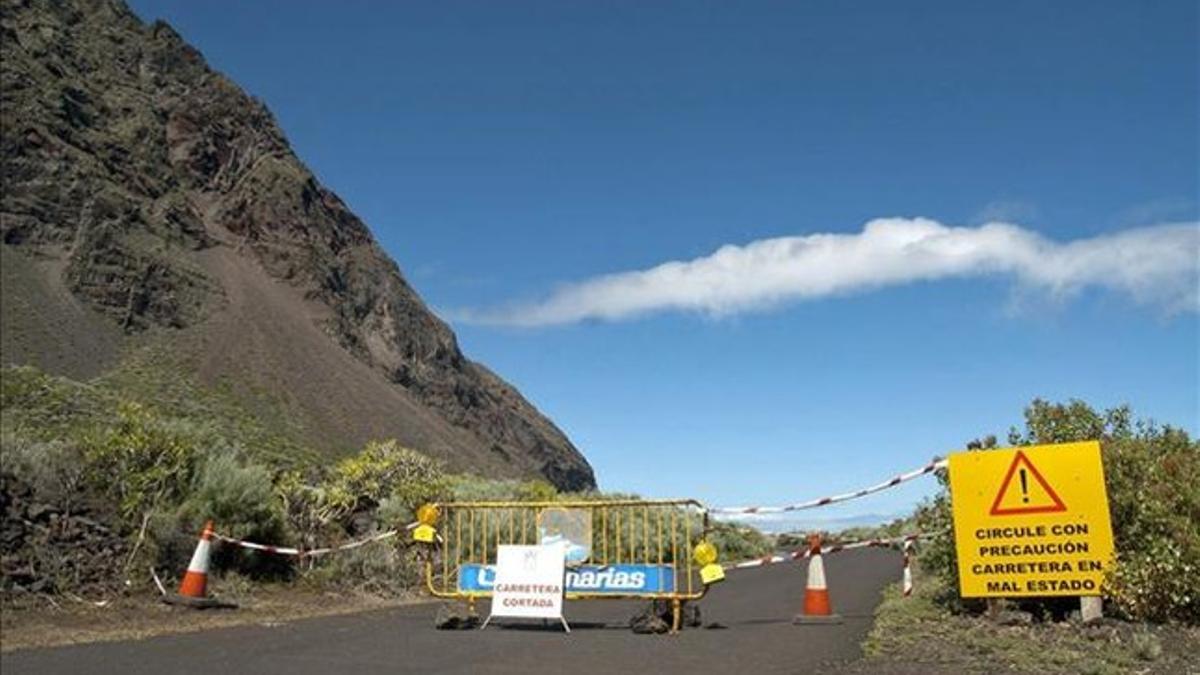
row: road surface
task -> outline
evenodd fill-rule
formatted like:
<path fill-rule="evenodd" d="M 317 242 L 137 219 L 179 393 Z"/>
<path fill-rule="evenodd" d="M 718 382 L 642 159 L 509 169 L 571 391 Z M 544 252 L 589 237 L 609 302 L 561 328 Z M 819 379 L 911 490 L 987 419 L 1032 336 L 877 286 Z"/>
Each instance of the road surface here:
<path fill-rule="evenodd" d="M 560 627 L 496 622 L 483 631 L 439 631 L 432 628 L 436 605 L 423 604 L 356 614 L 302 620 L 275 626 L 252 625 L 132 641 L 17 651 L 0 656 L 3 675 L 85 673 L 130 675 L 172 673 L 204 675 L 243 673 L 302 675 L 321 673 L 643 673 L 675 672 L 693 675 L 714 672 L 750 674 L 817 672 L 830 665 L 856 659 L 884 585 L 899 580 L 902 562 L 897 552 L 866 548 L 825 557 L 827 578 L 835 611 L 844 616 L 844 623 L 835 626 L 793 625 L 792 620 L 802 601 L 807 563 L 793 563 L 729 572 L 726 581 L 714 587 L 701 604 L 705 626 L 715 621 L 725 628 L 688 629 L 678 635 L 640 635 L 629 632 L 626 622 L 643 604 L 609 600 L 567 602 L 565 611 L 573 633 L 563 634 Z"/>

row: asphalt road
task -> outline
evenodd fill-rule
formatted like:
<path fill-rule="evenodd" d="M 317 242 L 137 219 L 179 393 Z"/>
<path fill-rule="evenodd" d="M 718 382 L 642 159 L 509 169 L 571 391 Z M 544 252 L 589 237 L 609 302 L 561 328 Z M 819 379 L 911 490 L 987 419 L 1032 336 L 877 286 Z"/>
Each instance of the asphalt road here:
<path fill-rule="evenodd" d="M 303 675 L 322 673 L 641 673 L 676 672 L 693 674 L 727 672 L 752 674 L 819 672 L 823 667 L 856 659 L 883 587 L 901 577 L 901 557 L 893 551 L 866 549 L 826 556 L 826 573 L 834 610 L 845 618 L 841 625 L 792 625 L 792 618 L 802 603 L 807 564 L 786 563 L 763 568 L 733 571 L 700 603 L 705 625 L 716 622 L 725 628 L 688 629 L 677 635 L 637 635 L 628 630 L 627 621 L 643 605 L 624 601 L 576 601 L 565 604 L 572 631 L 568 636 L 560 627 L 497 622 L 483 631 L 439 631 L 432 628 L 436 605 L 427 604 L 349 615 L 310 619 L 270 627 L 254 625 L 132 641 L 19 651 L 0 656 L 3 675 L 84 673 L 228 675 L 232 673 Z"/>

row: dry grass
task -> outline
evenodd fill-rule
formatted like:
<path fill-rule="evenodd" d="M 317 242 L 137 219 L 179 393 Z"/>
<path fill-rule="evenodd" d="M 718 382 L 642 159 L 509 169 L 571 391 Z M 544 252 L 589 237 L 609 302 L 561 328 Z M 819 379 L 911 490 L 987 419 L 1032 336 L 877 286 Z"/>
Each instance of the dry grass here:
<path fill-rule="evenodd" d="M 889 588 L 876 615 L 876 623 L 863 646 L 867 656 L 852 672 L 889 673 L 1017 673 L 1074 674 L 1163 673 L 1200 674 L 1200 627 L 1144 625 L 1106 619 L 1094 625 L 1085 625 L 1075 622 L 1051 622 L 1014 626 L 997 625 L 981 617 L 953 615 L 932 600 L 939 590 L 933 578 L 917 576 L 917 590 L 911 598 L 903 598 L 895 587 Z"/>
<path fill-rule="evenodd" d="M 377 596 L 343 593 L 318 593 L 289 586 L 256 587 L 231 581 L 220 584 L 218 597 L 239 603 L 239 608 L 231 610 L 198 610 L 166 605 L 154 597 L 125 597 L 116 599 L 103 608 L 82 601 L 58 599 L 52 603 L 43 598 L 31 598 L 21 606 L 6 606 L 0 616 L 0 651 L 7 652 L 22 649 L 85 643 L 143 639 L 159 635 L 185 633 L 249 624 L 270 626 L 299 619 L 353 613 L 429 601 L 416 595 L 397 599 L 384 599 Z"/>

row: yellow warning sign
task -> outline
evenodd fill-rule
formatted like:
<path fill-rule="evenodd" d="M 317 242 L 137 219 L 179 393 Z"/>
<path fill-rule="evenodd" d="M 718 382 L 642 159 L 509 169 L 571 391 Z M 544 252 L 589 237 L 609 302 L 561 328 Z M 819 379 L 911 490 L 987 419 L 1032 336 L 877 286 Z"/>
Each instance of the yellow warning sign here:
<path fill-rule="evenodd" d="M 1084 442 L 958 453 L 949 456 L 950 486 L 961 595 L 965 597 L 1068 596 L 1099 595 L 1104 572 L 1113 557 L 1113 543 L 1099 442 Z"/>

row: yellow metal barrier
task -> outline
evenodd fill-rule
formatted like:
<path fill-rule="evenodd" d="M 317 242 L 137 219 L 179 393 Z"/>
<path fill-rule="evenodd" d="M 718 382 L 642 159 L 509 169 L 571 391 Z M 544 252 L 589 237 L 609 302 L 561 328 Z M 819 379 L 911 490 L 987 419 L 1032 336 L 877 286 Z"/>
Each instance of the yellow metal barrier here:
<path fill-rule="evenodd" d="M 703 541 L 708 528 L 707 511 L 695 500 L 538 501 L 534 502 L 462 502 L 431 505 L 427 520 L 436 519 L 437 540 L 430 546 L 433 553 L 425 562 L 427 589 L 436 597 L 466 600 L 473 608 L 476 598 L 491 597 L 490 585 L 499 545 L 537 545 L 559 537 L 557 526 L 566 521 L 576 530 L 567 549 L 566 599 L 631 598 L 671 600 L 674 611 L 674 629 L 678 629 L 681 602 L 702 598 L 707 587 L 699 578 L 700 566 L 693 558 L 693 549 Z"/>

